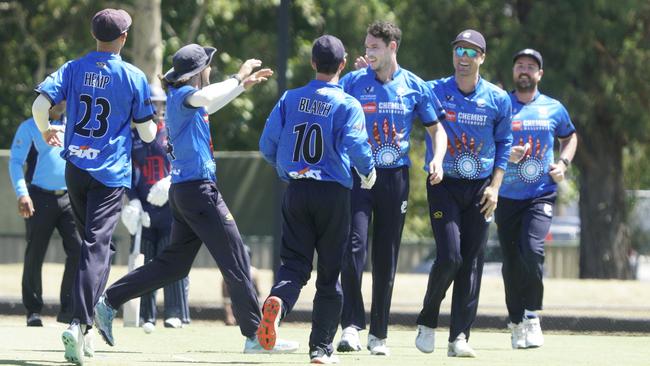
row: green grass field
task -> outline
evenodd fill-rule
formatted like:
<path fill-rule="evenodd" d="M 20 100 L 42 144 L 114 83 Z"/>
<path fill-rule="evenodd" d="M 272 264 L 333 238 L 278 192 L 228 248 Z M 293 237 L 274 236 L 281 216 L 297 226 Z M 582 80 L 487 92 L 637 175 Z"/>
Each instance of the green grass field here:
<path fill-rule="evenodd" d="M 389 357 L 370 356 L 367 351 L 351 354 L 339 354 L 342 364 L 357 365 L 524 365 L 545 366 L 549 365 L 590 366 L 605 365 L 646 366 L 650 364 L 650 336 L 624 335 L 565 334 L 547 333 L 545 346 L 538 349 L 513 351 L 510 347 L 509 333 L 505 331 L 474 331 L 470 343 L 478 353 L 477 359 L 455 359 L 446 356 L 446 328 L 438 332 L 435 352 L 427 355 L 420 353 L 414 346 L 415 330 L 403 328 L 391 328 L 388 341 L 393 355 Z M 108 347 L 95 332 L 96 357 L 87 360 L 86 364 L 95 365 L 249 365 L 260 364 L 283 365 L 308 364 L 308 344 L 309 326 L 289 324 L 281 328 L 281 337 L 301 341 L 301 348 L 298 353 L 287 355 L 242 355 L 244 340 L 237 327 L 226 327 L 220 322 L 197 321 L 182 329 L 166 329 L 160 326 L 151 334 L 146 334 L 139 328 L 121 328 L 121 319 L 117 319 L 115 333 L 116 347 Z M 23 317 L 5 317 L 0 317 L 0 365 L 65 365 L 60 335 L 66 326 L 54 323 L 53 318 L 45 318 L 45 328 L 25 328 Z"/>

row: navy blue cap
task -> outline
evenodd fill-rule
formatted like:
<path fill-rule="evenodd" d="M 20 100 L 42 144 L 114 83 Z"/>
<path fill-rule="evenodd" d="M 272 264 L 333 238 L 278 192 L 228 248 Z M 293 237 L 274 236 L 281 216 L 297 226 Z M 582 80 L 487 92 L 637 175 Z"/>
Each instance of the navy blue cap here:
<path fill-rule="evenodd" d="M 110 42 L 118 38 L 123 33 L 127 32 L 132 23 L 132 20 L 129 14 L 125 11 L 121 9 L 117 9 L 107 8 L 96 13 L 92 19 L 91 24 L 92 33 L 97 40 L 105 42 Z"/>
<path fill-rule="evenodd" d="M 542 69 L 543 67 L 543 61 L 541 53 L 535 50 L 530 48 L 526 48 L 516 53 L 513 57 L 513 63 L 516 62 L 516 61 L 519 57 L 526 56 L 533 58 L 538 64 L 539 68 Z"/>
<path fill-rule="evenodd" d="M 199 73 L 209 65 L 217 49 L 212 47 L 203 47 L 197 44 L 190 44 L 183 47 L 176 52 L 173 57 L 173 66 L 164 76 L 165 79 L 170 82 L 174 82 L 191 77 L 192 76 Z"/>
<path fill-rule="evenodd" d="M 329 35 L 323 35 L 315 40 L 312 49 L 312 59 L 318 66 L 335 65 L 339 65 L 345 58 L 346 54 L 345 49 L 341 41 L 336 37 Z"/>
<path fill-rule="evenodd" d="M 467 29 L 459 33 L 455 39 L 451 44 L 454 45 L 460 42 L 466 42 L 474 45 L 480 48 L 481 52 L 486 53 L 486 42 L 482 34 L 475 30 L 471 29 Z"/>

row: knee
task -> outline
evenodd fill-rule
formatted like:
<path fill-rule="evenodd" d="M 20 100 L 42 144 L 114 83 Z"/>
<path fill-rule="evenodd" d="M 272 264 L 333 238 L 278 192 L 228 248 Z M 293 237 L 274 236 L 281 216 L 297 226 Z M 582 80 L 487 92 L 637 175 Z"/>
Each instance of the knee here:
<path fill-rule="evenodd" d="M 459 256 L 452 257 L 444 257 L 436 259 L 436 264 L 443 273 L 454 274 L 462 267 L 463 263 L 463 259 Z"/>

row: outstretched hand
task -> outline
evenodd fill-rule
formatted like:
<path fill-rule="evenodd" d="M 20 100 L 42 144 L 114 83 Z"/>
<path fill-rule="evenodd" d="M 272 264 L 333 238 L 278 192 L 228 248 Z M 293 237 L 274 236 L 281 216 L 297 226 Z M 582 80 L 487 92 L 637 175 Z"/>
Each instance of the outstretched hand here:
<path fill-rule="evenodd" d="M 259 67 L 262 65 L 262 61 L 257 59 L 247 59 L 242 65 L 238 73 L 239 77 L 243 80 L 249 76 L 250 76 L 254 69 Z"/>
<path fill-rule="evenodd" d="M 257 71 L 252 74 L 244 79 L 243 79 L 242 83 L 245 89 L 249 89 L 251 87 L 264 81 L 268 80 L 269 77 L 273 75 L 273 71 L 269 68 L 265 68 Z"/>

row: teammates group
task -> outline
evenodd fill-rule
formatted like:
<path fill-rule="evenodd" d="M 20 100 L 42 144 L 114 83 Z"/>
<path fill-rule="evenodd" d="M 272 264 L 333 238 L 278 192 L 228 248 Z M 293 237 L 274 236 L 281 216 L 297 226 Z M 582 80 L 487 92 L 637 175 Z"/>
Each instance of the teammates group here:
<path fill-rule="evenodd" d="M 513 349 L 539 347 L 544 343 L 538 311 L 542 310 L 544 239 L 549 231 L 557 190 L 575 154 L 578 135 L 563 104 L 537 91 L 544 72 L 542 54 L 530 47 L 514 53 L 512 73 L 515 89 L 509 93 L 479 76 L 489 48 L 483 34 L 471 29 L 461 31 L 451 43 L 452 75 L 426 82 L 397 63 L 402 31 L 393 23 L 377 20 L 366 29 L 365 52 L 350 65 L 342 42 L 329 34 L 315 39 L 310 61 L 316 77 L 304 86 L 284 92 L 269 115 L 259 142 L 260 152 L 288 185 L 281 204 L 281 263 L 275 283 L 260 309 L 250 270 L 250 259 L 233 217 L 217 188 L 209 117 L 246 90 L 265 81 L 274 74 L 257 59 L 244 61 L 238 72 L 222 82 L 210 83 L 211 61 L 217 50 L 189 43 L 173 55 L 173 68 L 160 77 L 166 96 L 152 90 L 143 72 L 120 58 L 132 21 L 124 10 L 104 9 L 94 16 L 90 25 L 98 49 L 63 65 L 38 86 L 31 125 L 19 129 L 12 148 L 12 175 L 21 213 L 27 219 L 42 210 L 34 207 L 29 196 L 46 196 L 65 210 L 59 229 L 71 231 L 64 242 L 68 259 L 61 294 L 62 310 L 58 320 L 71 323 L 62 335 L 66 360 L 79 364 L 94 354 L 89 331 L 93 326 L 111 347 L 116 343 L 111 326 L 120 305 L 162 287 L 179 298 L 166 315 L 179 325 L 190 321 L 187 309 L 187 275 L 200 246 L 205 244 L 217 263 L 231 296 L 233 314 L 244 337 L 244 353 L 284 353 L 298 351 L 299 343 L 278 338 L 279 322 L 292 310 L 312 271 L 314 253 L 318 253 L 309 352 L 311 363 L 338 363 L 337 353 L 362 351 L 360 332 L 368 328 L 366 347 L 372 355 L 390 356 L 388 322 L 399 249 L 408 204 L 410 135 L 418 120 L 425 130 L 426 156 L 423 169 L 436 252 L 417 322 L 415 345 L 422 353 L 434 352 L 441 303 L 453 282 L 447 355 L 451 357 L 477 357 L 469 341 L 477 311 L 488 228 L 495 219 L 503 255 L 503 279 Z M 141 225 L 161 228 L 148 234 L 149 250 L 147 263 L 106 287 L 114 247 L 110 239 L 120 217 L 134 235 Z M 38 269 L 23 276 L 23 297 L 29 315 L 41 312 L 40 266 L 50 233 L 34 254 L 26 253 Z M 40 151 L 37 159 L 58 168 L 55 181 L 35 175 L 28 190 L 21 169 L 32 142 Z M 368 326 L 361 287 L 368 252 L 372 266 L 372 298 Z M 148 301 L 145 321 L 155 322 L 155 302 Z M 164 122 L 153 101 L 167 100 Z M 152 157 L 138 151 L 147 146 L 164 146 L 150 150 Z M 340 325 L 342 334 L 336 346 L 333 339 Z M 129 204 L 122 208 L 123 195 L 129 195 Z M 63 106 L 67 118 L 59 122 Z M 63 161 L 51 163 L 58 153 Z"/>

